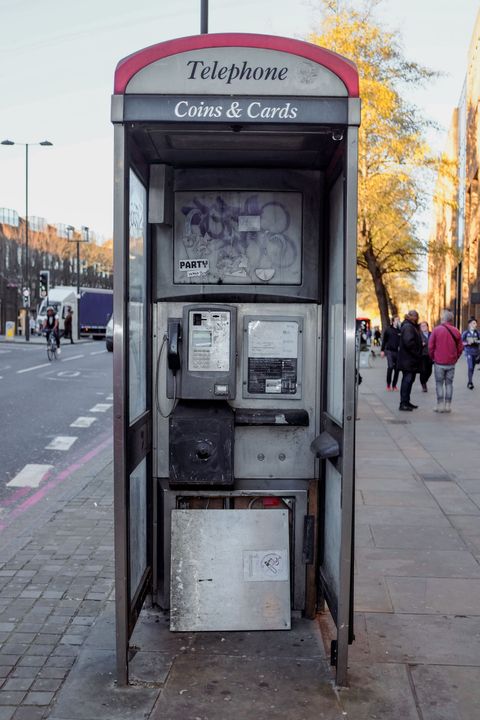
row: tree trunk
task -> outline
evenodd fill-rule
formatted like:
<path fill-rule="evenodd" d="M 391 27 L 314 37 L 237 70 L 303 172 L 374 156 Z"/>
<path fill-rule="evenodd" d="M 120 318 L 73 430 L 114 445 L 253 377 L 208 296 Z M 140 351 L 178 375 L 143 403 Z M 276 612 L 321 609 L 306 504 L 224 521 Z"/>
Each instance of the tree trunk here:
<path fill-rule="evenodd" d="M 393 299 L 387 289 L 388 303 L 391 317 L 393 318 L 393 317 L 398 315 L 398 308 L 397 304 Z"/>
<path fill-rule="evenodd" d="M 382 331 L 383 332 L 390 326 L 389 317 L 389 301 L 388 292 L 384 282 L 382 272 L 371 246 L 367 245 L 363 253 L 364 258 L 366 262 L 369 273 L 370 272 L 373 282 L 381 319 Z"/>

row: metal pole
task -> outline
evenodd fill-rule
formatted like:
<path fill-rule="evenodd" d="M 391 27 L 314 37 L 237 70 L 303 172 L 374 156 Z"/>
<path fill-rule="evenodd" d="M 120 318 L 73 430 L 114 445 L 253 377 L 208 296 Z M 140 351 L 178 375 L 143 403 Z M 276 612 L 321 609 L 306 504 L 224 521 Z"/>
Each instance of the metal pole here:
<path fill-rule="evenodd" d="M 201 34 L 208 34 L 208 0 L 201 0 Z"/>
<path fill-rule="evenodd" d="M 79 311 L 80 305 L 80 242 L 81 241 L 77 240 L 77 336 L 78 334 L 77 340 L 81 339 L 80 338 L 80 315 Z"/>
<path fill-rule="evenodd" d="M 29 292 L 30 288 L 29 281 L 29 218 L 28 195 L 28 152 L 29 144 L 25 143 L 26 155 L 26 181 L 25 190 L 26 204 L 25 227 L 26 234 L 25 235 L 25 262 L 26 266 L 25 273 L 25 286 Z M 30 295 L 26 303 L 25 302 L 26 307 L 25 320 L 25 339 L 28 343 L 30 339 Z M 22 297 L 23 295 L 23 287 L 22 289 Z"/>

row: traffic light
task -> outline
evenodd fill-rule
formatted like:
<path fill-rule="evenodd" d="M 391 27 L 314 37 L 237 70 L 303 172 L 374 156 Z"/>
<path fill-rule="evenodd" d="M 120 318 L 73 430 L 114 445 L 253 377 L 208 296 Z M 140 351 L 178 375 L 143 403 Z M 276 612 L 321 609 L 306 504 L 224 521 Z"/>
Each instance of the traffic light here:
<path fill-rule="evenodd" d="M 45 298 L 48 297 L 49 287 L 49 270 L 41 270 L 39 276 L 39 293 L 41 298 Z"/>

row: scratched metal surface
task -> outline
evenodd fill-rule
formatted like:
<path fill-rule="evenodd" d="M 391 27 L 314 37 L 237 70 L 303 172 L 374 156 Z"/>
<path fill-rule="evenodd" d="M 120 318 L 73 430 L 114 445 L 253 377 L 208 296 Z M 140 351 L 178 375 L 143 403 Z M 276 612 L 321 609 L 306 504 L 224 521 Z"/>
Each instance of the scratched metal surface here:
<path fill-rule="evenodd" d="M 176 631 L 276 630 L 290 628 L 290 577 L 288 511 L 284 510 L 172 510 L 171 598 L 170 629 Z"/>

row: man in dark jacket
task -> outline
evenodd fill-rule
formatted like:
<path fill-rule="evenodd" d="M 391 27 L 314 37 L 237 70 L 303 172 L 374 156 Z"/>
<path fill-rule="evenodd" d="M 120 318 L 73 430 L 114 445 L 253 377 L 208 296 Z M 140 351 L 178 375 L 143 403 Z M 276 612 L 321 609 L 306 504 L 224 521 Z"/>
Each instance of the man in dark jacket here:
<path fill-rule="evenodd" d="M 422 352 L 422 342 L 420 334 L 418 322 L 419 316 L 417 310 L 409 310 L 401 327 L 400 341 L 398 355 L 398 367 L 402 372 L 402 379 L 400 391 L 400 403 L 399 410 L 404 411 L 411 411 L 419 407 L 410 403 L 410 396 L 412 387 L 415 380 L 416 373 L 420 371 L 420 367 Z"/>
<path fill-rule="evenodd" d="M 399 316 L 393 316 L 391 325 L 384 331 L 381 347 L 381 357 L 387 356 L 387 364 L 386 387 L 387 391 L 396 391 L 399 373 L 397 364 L 400 335 L 401 322 Z M 393 374 L 393 383 L 392 381 Z"/>

